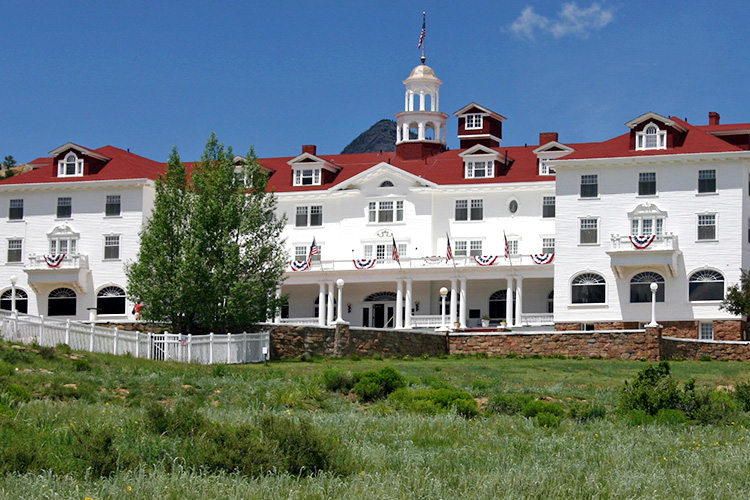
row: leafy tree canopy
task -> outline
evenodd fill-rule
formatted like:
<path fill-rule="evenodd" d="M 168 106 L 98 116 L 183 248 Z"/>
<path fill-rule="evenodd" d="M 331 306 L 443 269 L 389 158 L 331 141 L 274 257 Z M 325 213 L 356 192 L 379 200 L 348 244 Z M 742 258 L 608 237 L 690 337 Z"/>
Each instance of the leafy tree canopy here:
<path fill-rule="evenodd" d="M 728 288 L 727 295 L 720 307 L 734 315 L 746 316 L 750 315 L 750 270 L 742 269 L 741 274 L 740 283 L 732 285 Z"/>
<path fill-rule="evenodd" d="M 17 163 L 13 157 L 13 156 L 9 155 L 4 158 L 4 159 L 2 163 L 2 168 L 5 169 L 9 169 L 14 167 L 18 164 Z"/>
<path fill-rule="evenodd" d="M 190 176 L 176 149 L 172 150 L 165 173 L 157 181 L 153 212 L 141 233 L 141 244 L 137 261 L 127 266 L 130 298 L 143 303 L 141 315 L 144 320 L 170 323 L 174 332 L 199 333 L 232 331 L 266 319 L 280 304 L 274 293 L 281 280 L 286 260 L 280 237 L 284 221 L 275 217 L 276 200 L 273 194 L 266 192 L 267 174 L 262 171 L 252 148 L 242 161 L 236 161 L 230 146 L 225 148 L 212 132 L 200 161 L 195 163 Z"/>

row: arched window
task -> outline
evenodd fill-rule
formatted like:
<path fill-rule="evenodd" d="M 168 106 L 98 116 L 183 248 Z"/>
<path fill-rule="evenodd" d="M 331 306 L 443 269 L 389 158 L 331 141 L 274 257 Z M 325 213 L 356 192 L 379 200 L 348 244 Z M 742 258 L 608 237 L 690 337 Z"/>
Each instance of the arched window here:
<path fill-rule="evenodd" d="M 49 293 L 48 300 L 48 316 L 72 316 L 76 315 L 77 307 L 77 295 L 73 290 L 66 288 L 58 288 Z"/>
<path fill-rule="evenodd" d="M 97 295 L 97 309 L 98 314 L 106 315 L 125 314 L 126 312 L 126 298 L 124 290 L 122 288 L 115 286 L 108 286 L 99 291 Z"/>
<path fill-rule="evenodd" d="M 16 288 L 16 298 L 15 302 L 16 310 L 21 313 L 28 313 L 28 297 L 26 292 L 22 289 Z M 0 309 L 10 311 L 12 311 L 12 288 L 2 293 L 0 297 Z"/>
<path fill-rule="evenodd" d="M 78 158 L 76 154 L 71 152 L 65 156 L 64 160 L 58 162 L 58 177 L 73 176 L 83 176 L 83 160 Z"/>
<path fill-rule="evenodd" d="M 435 135 L 435 127 L 433 123 L 429 122 L 425 124 L 425 139 L 428 140 L 433 140 L 436 138 Z"/>
<path fill-rule="evenodd" d="M 710 270 L 701 270 L 692 274 L 689 279 L 689 301 L 716 301 L 724 299 L 724 278 L 722 274 L 716 271 Z"/>
<path fill-rule="evenodd" d="M 660 130 L 656 124 L 650 123 L 642 131 L 636 133 L 636 150 L 662 149 L 666 149 L 666 130 Z"/>
<path fill-rule="evenodd" d="M 573 304 L 584 304 L 605 303 L 606 293 L 606 282 L 603 276 L 595 273 L 584 273 L 575 277 L 571 286 L 571 299 Z"/>
<path fill-rule="evenodd" d="M 419 139 L 419 127 L 417 123 L 413 122 L 409 124 L 409 136 L 406 140 L 415 140 Z"/>
<path fill-rule="evenodd" d="M 363 300 L 366 302 L 396 302 L 396 293 L 387 291 L 380 292 L 374 293 L 368 296 Z"/>
<path fill-rule="evenodd" d="M 393 182 L 389 180 L 385 180 L 378 186 L 381 187 L 394 187 L 394 186 Z"/>
<path fill-rule="evenodd" d="M 636 274 L 631 280 L 630 285 L 630 303 L 637 303 L 651 302 L 651 293 L 650 286 L 652 282 L 658 285 L 656 296 L 656 302 L 664 302 L 665 298 L 665 287 L 664 278 L 657 273 L 648 271 Z"/>

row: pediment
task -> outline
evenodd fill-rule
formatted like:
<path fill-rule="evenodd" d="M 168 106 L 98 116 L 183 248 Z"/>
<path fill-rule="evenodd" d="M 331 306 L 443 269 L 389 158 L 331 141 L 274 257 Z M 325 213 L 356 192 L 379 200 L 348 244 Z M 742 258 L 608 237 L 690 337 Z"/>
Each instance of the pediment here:
<path fill-rule="evenodd" d="M 483 114 L 494 118 L 501 121 L 506 119 L 505 117 L 489 109 L 474 102 L 472 102 L 455 112 L 454 115 L 458 117 L 468 114 Z"/>
<path fill-rule="evenodd" d="M 561 143 L 557 141 L 550 141 L 539 147 L 531 151 L 536 154 L 545 153 L 561 153 L 565 154 L 570 153 L 575 151 L 574 149 Z"/>
<path fill-rule="evenodd" d="M 635 129 L 646 122 L 650 121 L 654 121 L 662 124 L 666 127 L 672 128 L 679 131 L 685 131 L 686 129 L 673 120 L 653 112 L 648 112 L 626 123 L 626 125 L 631 129 Z"/>
<path fill-rule="evenodd" d="M 79 154 L 100 160 L 105 162 L 111 160 L 111 158 L 102 155 L 94 152 L 89 149 L 73 143 L 69 142 L 49 152 L 49 154 L 55 158 L 61 157 L 66 154 L 70 151 L 74 151 Z"/>
<path fill-rule="evenodd" d="M 331 191 L 336 191 L 353 188 L 360 186 L 367 183 L 375 183 L 379 184 L 384 181 L 391 181 L 394 185 L 407 184 L 417 186 L 436 187 L 435 183 L 428 181 L 423 178 L 410 173 L 385 162 L 381 162 L 362 172 L 336 185 L 329 189 Z"/>
<path fill-rule="evenodd" d="M 292 167 L 309 166 L 317 165 L 332 172 L 337 172 L 342 168 L 328 161 L 309 153 L 302 153 L 302 154 L 286 162 Z"/>
<path fill-rule="evenodd" d="M 480 144 L 477 144 L 463 152 L 458 155 L 460 157 L 484 155 L 493 155 L 499 157 L 500 153 L 488 147 L 484 146 Z"/>

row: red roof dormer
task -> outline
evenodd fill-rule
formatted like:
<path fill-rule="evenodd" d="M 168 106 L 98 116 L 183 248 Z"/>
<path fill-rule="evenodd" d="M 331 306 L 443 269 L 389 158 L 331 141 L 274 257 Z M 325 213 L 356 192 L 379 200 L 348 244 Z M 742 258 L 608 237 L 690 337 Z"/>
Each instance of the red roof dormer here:
<path fill-rule="evenodd" d="M 685 139 L 688 130 L 675 120 L 660 115 L 653 112 L 649 112 L 632 120 L 626 124 L 631 129 L 630 136 L 630 149 L 635 151 L 658 150 L 670 149 L 681 146 Z"/>
<path fill-rule="evenodd" d="M 84 177 L 98 173 L 111 159 L 110 158 L 73 143 L 68 143 L 50 152 L 53 158 L 53 177 Z"/>
<path fill-rule="evenodd" d="M 454 113 L 459 118 L 458 133 L 461 149 L 467 149 L 477 145 L 482 145 L 490 148 L 499 146 L 502 140 L 502 123 L 506 118 L 482 106 L 472 102 Z"/>

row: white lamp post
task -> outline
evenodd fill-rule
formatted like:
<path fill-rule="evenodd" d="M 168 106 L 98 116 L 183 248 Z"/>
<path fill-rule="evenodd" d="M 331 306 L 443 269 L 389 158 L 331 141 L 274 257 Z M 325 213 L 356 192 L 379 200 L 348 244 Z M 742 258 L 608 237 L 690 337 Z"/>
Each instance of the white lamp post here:
<path fill-rule="evenodd" d="M 338 291 L 337 300 L 337 316 L 336 323 L 344 323 L 342 316 L 342 291 L 344 284 L 344 280 L 340 278 L 336 281 Z"/>
<path fill-rule="evenodd" d="M 645 326 L 652 328 L 658 327 L 656 320 L 655 314 L 656 306 L 656 295 L 658 288 L 657 283 L 653 282 L 650 285 L 651 295 L 652 293 L 651 310 L 651 322 Z"/>
<path fill-rule="evenodd" d="M 16 312 L 16 286 L 18 279 L 16 275 L 12 275 L 10 278 L 11 286 L 11 310 L 12 312 Z"/>
<path fill-rule="evenodd" d="M 441 296 L 441 326 L 439 331 L 447 331 L 448 329 L 446 323 L 446 298 L 449 290 L 445 287 L 441 287 L 439 291 Z"/>

